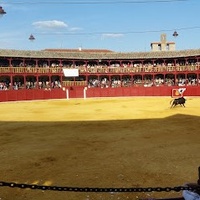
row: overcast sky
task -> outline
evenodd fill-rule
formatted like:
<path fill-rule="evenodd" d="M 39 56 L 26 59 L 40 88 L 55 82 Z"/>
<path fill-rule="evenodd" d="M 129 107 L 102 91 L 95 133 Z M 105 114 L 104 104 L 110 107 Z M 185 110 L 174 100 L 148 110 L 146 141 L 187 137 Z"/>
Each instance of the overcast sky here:
<path fill-rule="evenodd" d="M 0 49 L 7 49 L 34 50 L 42 50 L 48 48 L 58 48 L 77 49 L 80 47 L 83 49 L 107 49 L 119 52 L 135 52 L 150 51 L 150 43 L 160 41 L 160 34 L 166 33 L 168 41 L 176 42 L 176 50 L 191 49 L 200 49 L 200 18 L 199 14 L 200 6 L 200 0 L 31 0 L 0 0 L 0 4 L 7 13 L 0 17 Z M 35 38 L 34 42 L 29 40 L 31 33 Z M 173 37 L 174 30 L 178 32 L 178 37 Z"/>

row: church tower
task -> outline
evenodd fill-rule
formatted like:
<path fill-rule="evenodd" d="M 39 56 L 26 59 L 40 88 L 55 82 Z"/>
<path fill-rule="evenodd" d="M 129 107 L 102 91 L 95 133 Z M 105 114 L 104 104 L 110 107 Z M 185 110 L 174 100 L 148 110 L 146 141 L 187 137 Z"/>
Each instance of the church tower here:
<path fill-rule="evenodd" d="M 175 51 L 175 42 L 171 42 L 167 41 L 167 38 L 165 33 L 164 33 L 162 34 L 161 34 L 160 38 L 160 42 L 152 42 L 151 45 L 151 51 Z"/>

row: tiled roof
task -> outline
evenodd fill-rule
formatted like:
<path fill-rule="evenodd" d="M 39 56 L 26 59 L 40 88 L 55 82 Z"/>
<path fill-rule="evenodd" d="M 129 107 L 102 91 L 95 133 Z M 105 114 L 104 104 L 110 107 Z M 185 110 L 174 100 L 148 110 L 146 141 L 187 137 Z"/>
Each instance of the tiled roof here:
<path fill-rule="evenodd" d="M 28 58 L 42 58 L 63 59 L 84 59 L 88 60 L 97 59 L 108 59 L 112 60 L 121 59 L 149 59 L 158 58 L 156 59 L 163 58 L 172 58 L 198 56 L 200 57 L 200 49 L 183 50 L 179 51 L 166 51 L 144 52 L 115 52 L 109 51 L 104 52 L 100 51 L 101 52 L 81 51 L 72 52 L 70 51 L 52 51 L 42 50 L 38 51 L 28 50 L 24 50 L 4 49 L 0 49 L 0 57 L 7 57 Z"/>
<path fill-rule="evenodd" d="M 105 49 L 84 49 L 80 48 L 78 49 L 44 49 L 44 51 L 57 52 L 83 52 L 96 53 L 100 53 L 113 52 L 113 51 Z"/>

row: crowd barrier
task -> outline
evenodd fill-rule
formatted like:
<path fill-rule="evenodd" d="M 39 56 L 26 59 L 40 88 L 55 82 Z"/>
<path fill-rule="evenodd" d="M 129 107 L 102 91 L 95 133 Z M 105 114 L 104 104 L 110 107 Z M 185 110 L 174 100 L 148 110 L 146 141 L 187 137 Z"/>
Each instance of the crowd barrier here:
<path fill-rule="evenodd" d="M 0 91 L 0 102 L 13 101 L 36 100 L 59 99 L 83 98 L 105 97 L 109 97 L 138 96 L 171 96 L 172 94 L 172 90 L 174 89 L 178 89 L 179 87 L 160 86 L 162 87 L 133 87 L 103 88 L 98 88 L 76 87 L 68 87 L 60 89 L 42 90 L 44 89 L 32 89 L 28 90 L 26 89 L 16 90 L 12 90 Z M 198 86 L 187 86 L 183 96 L 200 96 L 200 87 Z"/>
<path fill-rule="evenodd" d="M 31 90 L 22 89 L 20 90 L 12 90 L 0 91 L 0 100 L 1 102 L 12 101 L 20 101 L 33 100 L 37 100 L 54 99 L 59 99 L 66 98 L 65 92 L 64 91 L 60 89 L 46 90 L 37 89 Z"/>

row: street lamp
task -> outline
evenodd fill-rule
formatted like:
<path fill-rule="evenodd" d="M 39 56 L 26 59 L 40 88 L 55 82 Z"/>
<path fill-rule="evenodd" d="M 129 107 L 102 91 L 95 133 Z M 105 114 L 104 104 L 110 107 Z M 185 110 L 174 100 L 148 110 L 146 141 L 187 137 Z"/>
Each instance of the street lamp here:
<path fill-rule="evenodd" d="M 35 39 L 35 37 L 31 34 L 29 38 L 30 41 L 34 41 Z"/>
<path fill-rule="evenodd" d="M 6 13 L 2 7 L 1 5 L 0 8 L 0 15 L 2 15 L 6 14 Z"/>
<path fill-rule="evenodd" d="M 177 31 L 174 31 L 173 36 L 176 38 L 178 35 Z"/>

